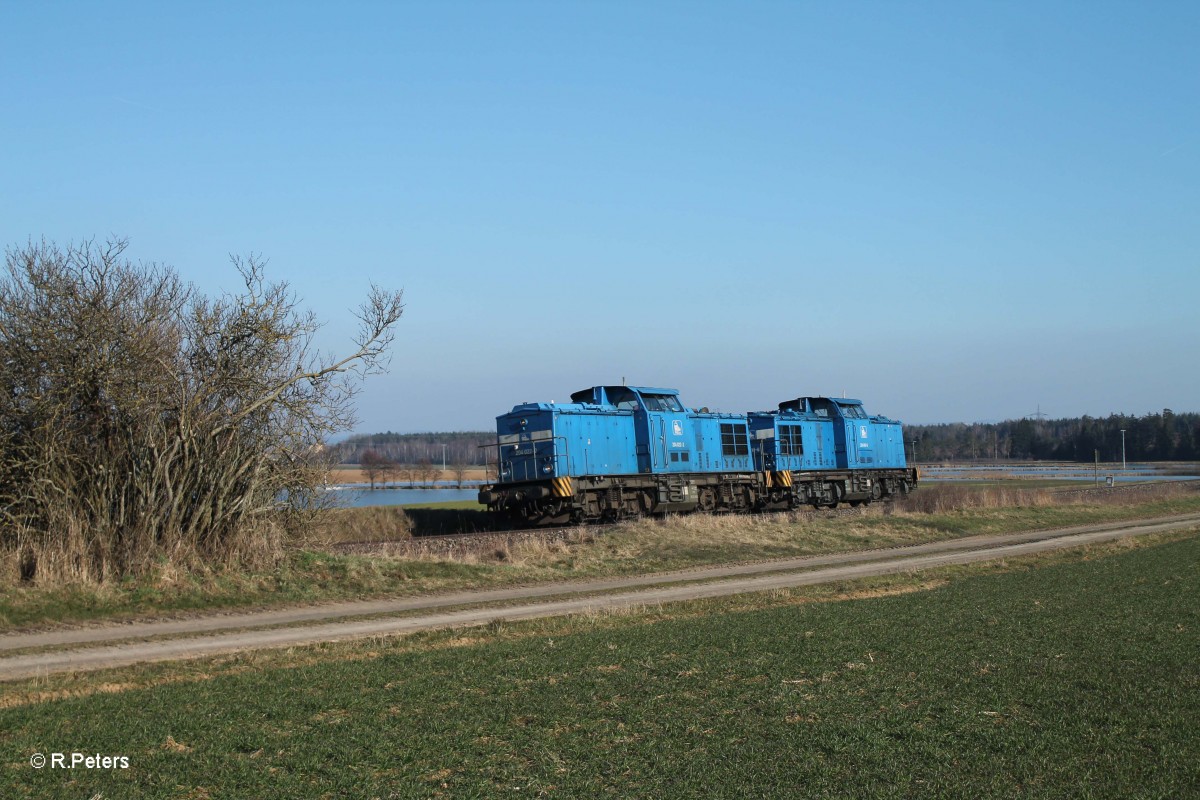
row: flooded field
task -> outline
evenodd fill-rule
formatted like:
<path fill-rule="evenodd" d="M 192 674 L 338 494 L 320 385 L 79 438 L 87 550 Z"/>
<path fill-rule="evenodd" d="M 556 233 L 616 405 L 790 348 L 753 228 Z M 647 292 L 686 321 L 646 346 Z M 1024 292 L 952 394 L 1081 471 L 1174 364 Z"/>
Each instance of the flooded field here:
<path fill-rule="evenodd" d="M 1079 481 L 1106 482 L 1110 476 L 1115 483 L 1192 480 L 1200 479 L 1200 465 L 1190 464 L 1172 464 L 1162 465 L 1129 463 L 1124 470 L 1119 465 L 1101 464 L 1099 468 L 1075 463 L 1042 463 L 1044 464 L 980 465 L 920 465 L 922 480 L 934 482 L 943 481 L 1039 480 L 1056 481 Z"/>
<path fill-rule="evenodd" d="M 372 490 L 359 485 L 330 486 L 327 490 L 335 495 L 338 505 L 349 507 L 422 505 L 432 503 L 470 501 L 476 500 L 478 495 L 478 486 L 464 482 L 463 488 L 457 488 L 452 481 L 447 485 L 426 489 L 391 486 Z"/>

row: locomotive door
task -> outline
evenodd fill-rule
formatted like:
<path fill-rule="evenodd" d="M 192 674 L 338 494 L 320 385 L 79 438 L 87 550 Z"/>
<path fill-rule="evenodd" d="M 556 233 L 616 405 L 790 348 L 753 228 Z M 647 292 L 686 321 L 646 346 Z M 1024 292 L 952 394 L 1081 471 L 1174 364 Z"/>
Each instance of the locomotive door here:
<path fill-rule="evenodd" d="M 681 414 L 651 412 L 651 429 L 657 441 L 653 443 L 658 470 L 669 472 L 688 472 L 692 470 L 689 442 L 690 427 L 689 420 Z"/>

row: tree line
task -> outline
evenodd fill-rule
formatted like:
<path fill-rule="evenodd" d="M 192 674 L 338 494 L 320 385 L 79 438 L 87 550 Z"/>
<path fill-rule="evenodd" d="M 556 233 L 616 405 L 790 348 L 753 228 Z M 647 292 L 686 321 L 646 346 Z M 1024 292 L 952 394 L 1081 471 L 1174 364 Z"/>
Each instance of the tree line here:
<path fill-rule="evenodd" d="M 1124 433 L 1124 454 L 1127 461 L 1200 461 L 1200 414 L 1175 412 L 1165 409 L 1161 412 L 1141 416 L 1114 414 L 1104 418 L 1085 417 L 1048 420 L 1026 418 L 996 423 L 905 425 L 904 432 L 908 455 L 920 462 L 959 460 L 1023 459 L 1068 461 L 1089 463 L 1098 457 L 1100 461 L 1120 462 L 1122 458 L 1122 429 Z"/>

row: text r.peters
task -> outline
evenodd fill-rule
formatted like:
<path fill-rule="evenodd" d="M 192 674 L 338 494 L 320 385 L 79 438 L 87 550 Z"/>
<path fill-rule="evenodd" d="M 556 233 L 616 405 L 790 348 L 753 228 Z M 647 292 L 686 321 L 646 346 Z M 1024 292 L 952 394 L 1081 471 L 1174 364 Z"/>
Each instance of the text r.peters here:
<path fill-rule="evenodd" d="M 87 769 L 129 769 L 129 756 L 88 755 L 76 752 L 77 753 L 50 753 L 50 767 L 55 768 L 73 768 L 81 767 Z"/>

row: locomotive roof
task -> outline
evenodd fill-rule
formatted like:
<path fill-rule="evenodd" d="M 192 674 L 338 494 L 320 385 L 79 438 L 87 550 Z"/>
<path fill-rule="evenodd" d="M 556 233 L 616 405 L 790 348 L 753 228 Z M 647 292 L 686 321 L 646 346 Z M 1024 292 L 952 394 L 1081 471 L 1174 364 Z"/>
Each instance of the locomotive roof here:
<path fill-rule="evenodd" d="M 662 395 L 678 397 L 679 391 L 675 389 L 654 387 L 616 385 L 597 385 L 572 393 L 571 400 L 575 403 L 594 403 L 597 396 L 602 393 L 605 397 L 617 391 L 631 391 L 641 395 Z"/>
<path fill-rule="evenodd" d="M 609 395 L 617 391 L 634 392 L 642 396 L 664 396 L 679 397 L 679 390 L 669 388 L 618 385 L 598 385 L 572 393 L 570 397 L 570 403 L 540 402 L 529 402 L 517 404 L 508 414 L 550 410 L 563 411 L 581 411 L 590 408 L 595 409 L 596 405 L 607 406 L 613 405 L 608 399 Z M 599 403 L 596 399 L 598 395 L 605 397 L 605 403 Z"/>
<path fill-rule="evenodd" d="M 863 405 L 863 401 L 858 399 L 843 397 L 838 397 L 814 395 L 815 396 L 801 396 L 791 400 L 780 402 L 777 407 L 782 408 L 786 405 L 789 406 L 800 404 L 800 401 L 804 401 L 823 400 L 830 401 L 842 406 Z"/>
<path fill-rule="evenodd" d="M 602 389 L 606 390 L 615 389 L 622 389 L 635 391 L 641 394 L 662 394 L 679 396 L 679 391 L 675 389 L 639 386 L 613 385 L 595 385 L 573 393 L 571 397 L 592 393 L 597 389 Z"/>

